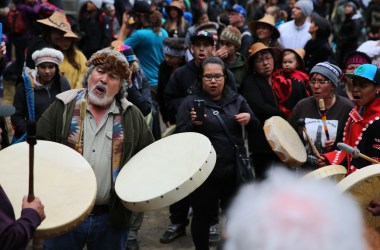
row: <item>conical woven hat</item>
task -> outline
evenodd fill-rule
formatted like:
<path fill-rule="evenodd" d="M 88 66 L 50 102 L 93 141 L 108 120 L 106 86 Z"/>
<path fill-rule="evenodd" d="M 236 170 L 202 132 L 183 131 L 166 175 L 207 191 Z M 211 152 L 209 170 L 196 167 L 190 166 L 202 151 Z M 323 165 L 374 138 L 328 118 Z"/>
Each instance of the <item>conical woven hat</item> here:
<path fill-rule="evenodd" d="M 73 32 L 72 32 L 70 23 L 68 22 L 66 17 L 64 13 L 56 11 L 51 15 L 51 16 L 45 19 L 37 20 L 37 22 L 41 23 L 46 25 L 60 30 L 65 32 L 64 37 L 73 38 L 78 38 L 78 36 Z"/>
<path fill-rule="evenodd" d="M 272 35 L 274 39 L 278 39 L 280 36 L 280 34 L 278 30 L 275 25 L 275 21 L 273 16 L 269 14 L 265 14 L 264 17 L 258 20 L 255 20 L 250 23 L 249 27 L 253 34 L 255 34 L 257 27 L 258 24 L 265 24 L 271 27 L 273 33 Z"/>

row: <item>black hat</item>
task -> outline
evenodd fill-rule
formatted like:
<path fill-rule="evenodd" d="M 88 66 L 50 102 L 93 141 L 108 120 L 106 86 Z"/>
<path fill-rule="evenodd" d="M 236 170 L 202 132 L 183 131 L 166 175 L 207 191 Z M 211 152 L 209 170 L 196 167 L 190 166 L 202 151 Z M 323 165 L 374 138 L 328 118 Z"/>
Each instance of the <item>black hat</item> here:
<path fill-rule="evenodd" d="M 200 30 L 202 31 L 198 31 L 195 35 L 191 37 L 191 43 L 193 44 L 199 39 L 204 39 L 208 41 L 213 46 L 214 46 L 214 42 L 213 33 L 205 31 L 206 30 Z"/>
<path fill-rule="evenodd" d="M 143 0 L 139 0 L 135 1 L 132 9 L 132 13 L 141 13 L 148 14 L 152 13 L 150 4 L 147 1 Z"/>

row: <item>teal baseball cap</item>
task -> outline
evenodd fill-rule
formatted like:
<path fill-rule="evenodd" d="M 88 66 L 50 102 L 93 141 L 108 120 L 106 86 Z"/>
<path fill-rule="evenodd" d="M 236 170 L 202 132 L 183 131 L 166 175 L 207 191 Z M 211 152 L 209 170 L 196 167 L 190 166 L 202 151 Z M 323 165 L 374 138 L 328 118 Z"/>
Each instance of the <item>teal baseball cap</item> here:
<path fill-rule="evenodd" d="M 356 77 L 361 77 L 370 81 L 375 84 L 380 84 L 380 75 L 379 68 L 377 68 L 377 66 L 370 64 L 362 64 L 355 70 L 353 74 L 345 74 L 345 76 L 351 79 L 355 78 Z"/>

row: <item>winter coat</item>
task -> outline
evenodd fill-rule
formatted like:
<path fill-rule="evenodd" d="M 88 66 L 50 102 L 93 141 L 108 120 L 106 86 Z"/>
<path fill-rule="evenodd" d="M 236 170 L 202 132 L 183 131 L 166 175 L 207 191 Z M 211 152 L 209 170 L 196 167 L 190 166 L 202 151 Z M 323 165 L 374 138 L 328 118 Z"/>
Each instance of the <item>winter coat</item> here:
<path fill-rule="evenodd" d="M 240 95 L 226 87 L 223 95 L 221 99 L 216 101 L 211 99 L 206 93 L 200 92 L 186 97 L 179 108 L 177 119 L 176 133 L 187 132 L 195 132 L 203 134 L 209 138 L 216 152 L 217 156 L 216 164 L 211 174 L 219 178 L 224 178 L 228 176 L 234 176 L 235 156 L 232 144 L 228 138 L 223 128 L 217 118 L 213 113 L 213 110 L 219 111 L 219 115 L 221 116 L 225 123 L 236 144 L 240 146 L 244 145 L 241 125 L 235 120 L 234 115 L 244 112 L 250 113 L 251 119 L 247 127 L 250 131 L 256 131 L 259 127 L 259 122 L 244 98 Z M 198 126 L 193 124 L 190 117 L 190 112 L 194 105 L 193 103 L 194 99 L 201 99 L 205 100 L 205 111 L 206 117 L 204 122 Z"/>

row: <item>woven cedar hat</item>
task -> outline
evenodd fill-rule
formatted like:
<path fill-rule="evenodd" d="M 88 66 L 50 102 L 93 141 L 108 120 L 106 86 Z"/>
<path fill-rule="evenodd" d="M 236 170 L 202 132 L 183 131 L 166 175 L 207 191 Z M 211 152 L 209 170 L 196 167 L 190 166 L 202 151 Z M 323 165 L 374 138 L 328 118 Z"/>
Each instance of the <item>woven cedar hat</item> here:
<path fill-rule="evenodd" d="M 304 69 L 305 67 L 304 59 L 303 59 L 305 55 L 305 50 L 302 48 L 295 48 L 294 50 L 289 48 L 287 48 L 283 50 L 283 54 L 286 50 L 287 51 L 293 52 L 296 56 L 297 61 L 301 64 L 300 67 Z"/>
<path fill-rule="evenodd" d="M 272 35 L 274 39 L 278 39 L 280 36 L 280 34 L 278 30 L 275 25 L 275 20 L 273 16 L 269 14 L 265 14 L 264 17 L 258 20 L 256 20 L 252 21 L 249 25 L 249 27 L 252 33 L 255 34 L 258 24 L 264 24 L 268 25 L 271 29 L 272 31 Z"/>
<path fill-rule="evenodd" d="M 38 22 L 54 28 L 62 31 L 65 32 L 64 37 L 71 38 L 76 38 L 77 40 L 78 36 L 73 32 L 72 32 L 70 23 L 67 20 L 67 18 L 64 13 L 56 11 L 51 15 L 51 16 L 45 19 L 41 19 L 36 21 Z"/>
<path fill-rule="evenodd" d="M 174 0 L 170 5 L 165 7 L 165 10 L 168 15 L 169 15 L 170 9 L 170 8 L 174 8 L 181 13 L 182 16 L 183 14 L 183 12 L 182 7 L 183 7 L 179 1 Z"/>
<path fill-rule="evenodd" d="M 248 51 L 247 63 L 249 63 L 251 58 L 260 51 L 267 50 L 271 51 L 274 57 L 275 61 L 278 61 L 281 55 L 281 50 L 275 47 L 269 47 L 260 42 L 258 42 L 253 44 L 252 44 Z"/>

